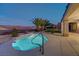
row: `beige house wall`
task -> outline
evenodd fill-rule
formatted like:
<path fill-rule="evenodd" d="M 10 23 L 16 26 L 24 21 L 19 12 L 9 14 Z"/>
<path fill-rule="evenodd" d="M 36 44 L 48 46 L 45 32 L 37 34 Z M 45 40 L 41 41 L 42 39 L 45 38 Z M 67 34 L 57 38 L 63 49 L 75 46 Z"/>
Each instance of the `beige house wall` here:
<path fill-rule="evenodd" d="M 79 21 L 79 4 L 77 3 L 73 4 L 75 3 L 71 4 L 70 4 L 67 10 L 63 20 L 61 23 L 61 31 L 64 36 L 68 36 L 69 32 L 69 23 L 72 22 L 76 22 L 77 23 L 77 27 L 79 30 L 79 23 L 78 25 Z"/>

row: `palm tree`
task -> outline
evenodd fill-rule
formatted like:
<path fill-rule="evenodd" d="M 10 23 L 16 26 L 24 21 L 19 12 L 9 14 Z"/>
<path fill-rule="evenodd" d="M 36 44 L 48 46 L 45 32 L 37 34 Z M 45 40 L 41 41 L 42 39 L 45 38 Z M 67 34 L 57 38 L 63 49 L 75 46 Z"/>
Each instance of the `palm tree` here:
<path fill-rule="evenodd" d="M 45 26 L 47 26 L 51 24 L 47 19 L 43 20 L 45 21 Z"/>
<path fill-rule="evenodd" d="M 35 18 L 33 21 L 34 25 L 35 24 L 38 31 L 43 30 L 45 25 L 45 20 L 41 18 Z"/>
<path fill-rule="evenodd" d="M 48 27 L 51 23 L 46 19 L 44 21 L 45 23 L 44 28 L 45 30 L 47 25 Z"/>

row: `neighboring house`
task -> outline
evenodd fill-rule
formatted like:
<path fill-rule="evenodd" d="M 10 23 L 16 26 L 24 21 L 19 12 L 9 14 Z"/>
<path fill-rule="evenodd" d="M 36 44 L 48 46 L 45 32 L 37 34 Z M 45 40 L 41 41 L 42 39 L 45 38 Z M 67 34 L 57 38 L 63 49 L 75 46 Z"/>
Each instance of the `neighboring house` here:
<path fill-rule="evenodd" d="M 51 24 L 51 25 L 46 26 L 46 29 L 51 29 L 56 28 L 56 25 L 55 24 Z"/>
<path fill-rule="evenodd" d="M 69 35 L 69 31 L 70 32 L 78 33 L 79 31 L 79 3 L 71 3 L 73 4 L 68 4 L 67 6 L 64 14 L 61 22 L 61 32 L 62 32 L 64 36 L 68 36 Z"/>
<path fill-rule="evenodd" d="M 61 31 L 61 22 L 59 22 L 56 26 L 56 27 L 60 33 Z"/>

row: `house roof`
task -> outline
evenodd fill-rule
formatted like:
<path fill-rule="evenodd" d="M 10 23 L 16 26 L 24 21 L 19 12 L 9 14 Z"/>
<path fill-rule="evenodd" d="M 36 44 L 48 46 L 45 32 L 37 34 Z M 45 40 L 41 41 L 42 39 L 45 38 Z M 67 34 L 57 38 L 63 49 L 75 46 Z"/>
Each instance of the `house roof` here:
<path fill-rule="evenodd" d="M 68 10 L 70 3 L 68 3 L 66 7 L 65 11 L 60 22 L 60 24 L 63 20 Z"/>
<path fill-rule="evenodd" d="M 78 20 L 79 18 L 79 3 L 70 3 L 72 4 L 68 4 L 64 13 L 62 18 L 61 22 L 64 20 L 68 20 L 68 22 L 72 22 Z"/>

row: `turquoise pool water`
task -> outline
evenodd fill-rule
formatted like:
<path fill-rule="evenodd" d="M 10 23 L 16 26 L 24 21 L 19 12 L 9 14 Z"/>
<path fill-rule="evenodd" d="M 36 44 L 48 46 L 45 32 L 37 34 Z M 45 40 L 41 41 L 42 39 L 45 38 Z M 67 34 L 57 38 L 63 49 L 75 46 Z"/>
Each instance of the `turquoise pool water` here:
<path fill-rule="evenodd" d="M 44 42 L 45 44 L 48 40 L 47 37 L 38 33 L 39 34 L 32 34 L 23 36 L 15 40 L 16 41 L 12 43 L 12 47 L 17 50 L 25 51 L 29 50 L 40 47 L 36 44 L 38 44 L 42 46 L 42 36 L 44 38 Z"/>

